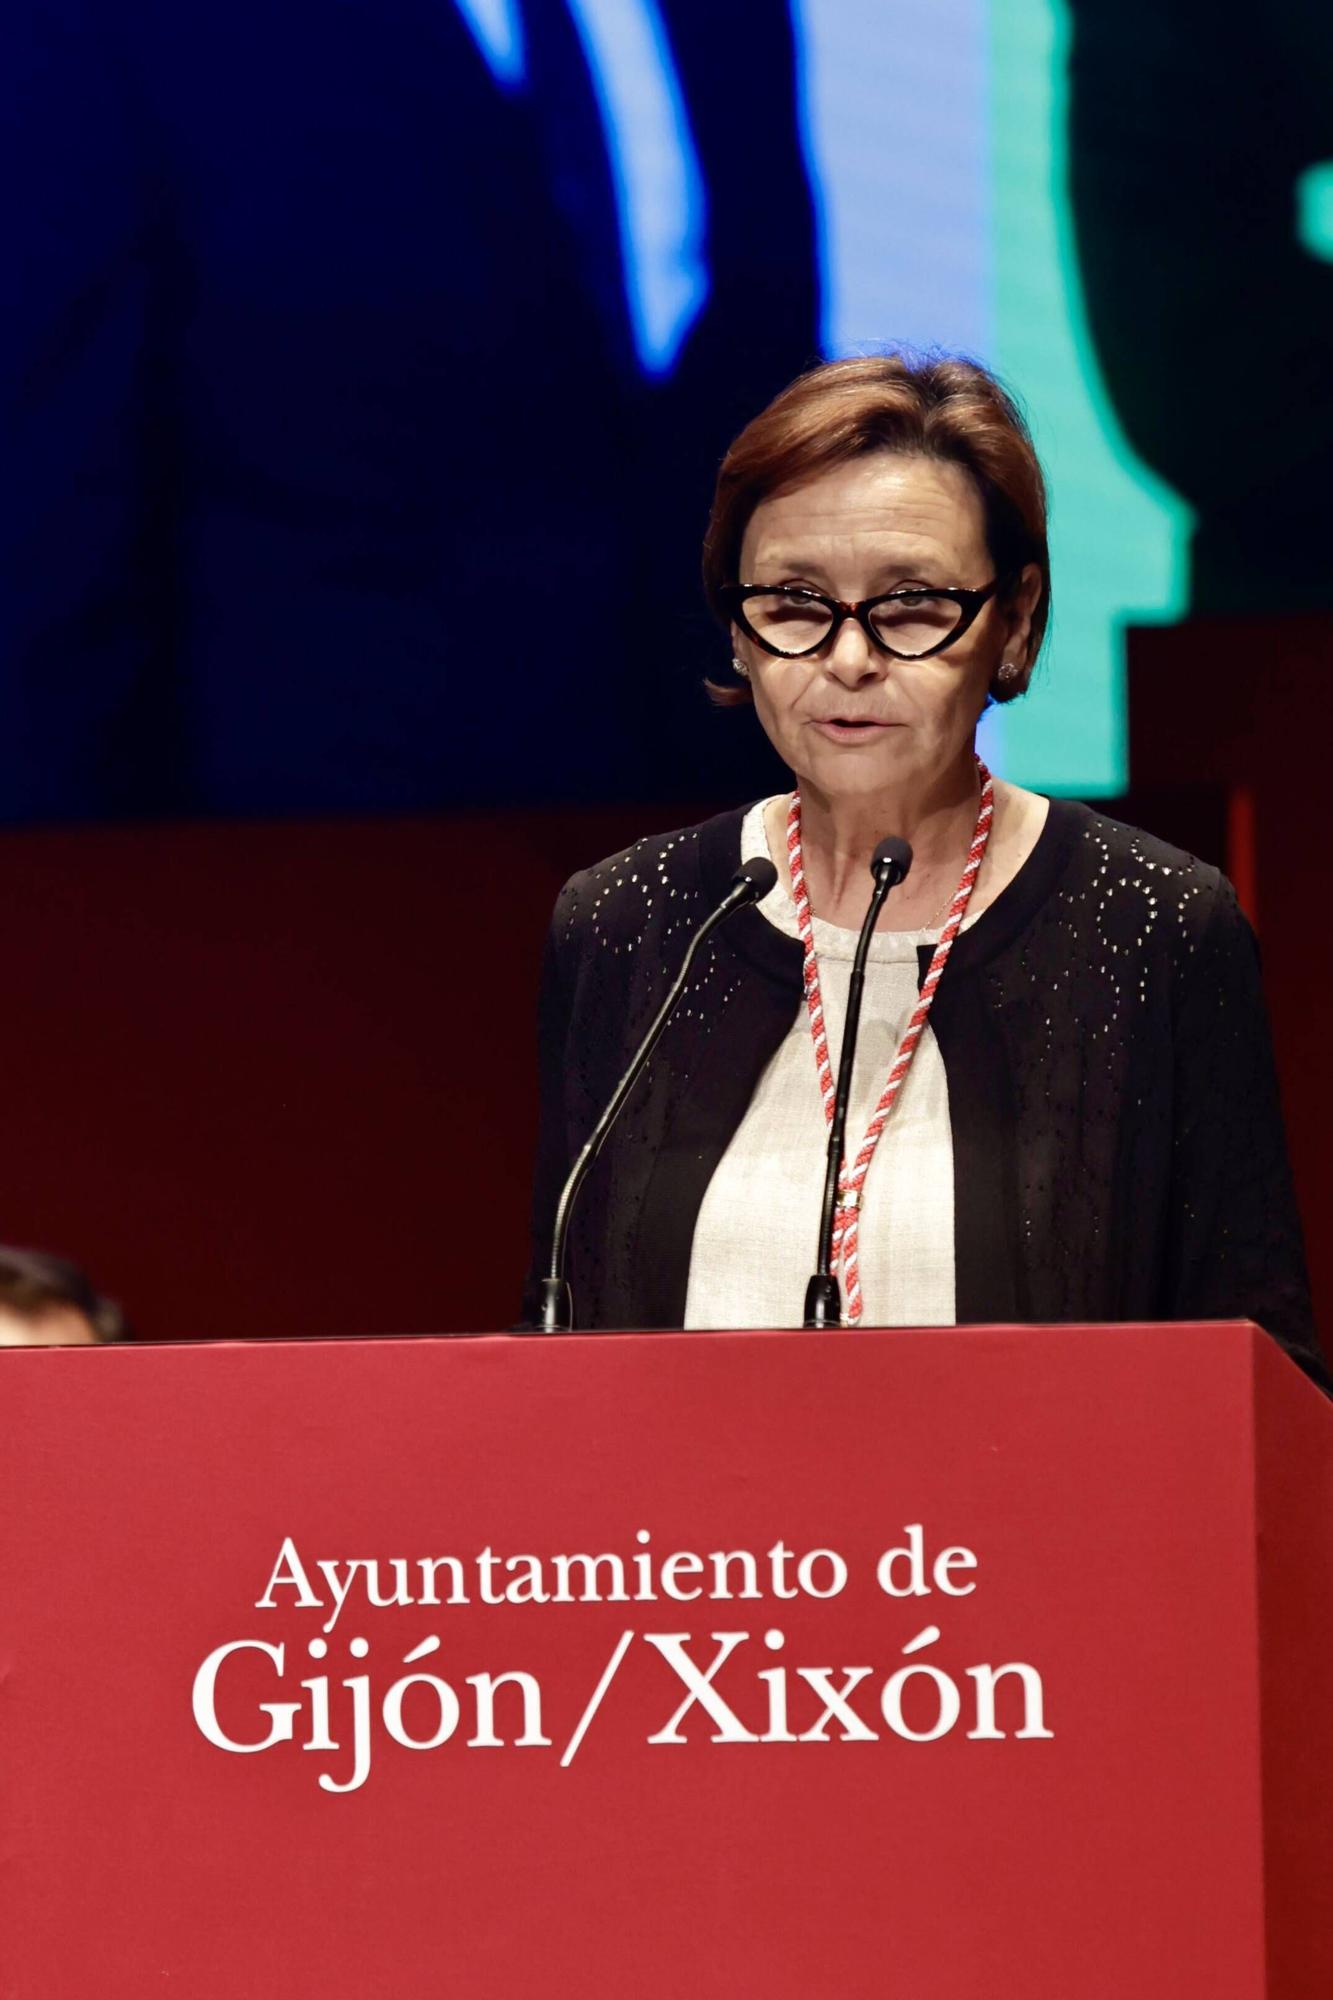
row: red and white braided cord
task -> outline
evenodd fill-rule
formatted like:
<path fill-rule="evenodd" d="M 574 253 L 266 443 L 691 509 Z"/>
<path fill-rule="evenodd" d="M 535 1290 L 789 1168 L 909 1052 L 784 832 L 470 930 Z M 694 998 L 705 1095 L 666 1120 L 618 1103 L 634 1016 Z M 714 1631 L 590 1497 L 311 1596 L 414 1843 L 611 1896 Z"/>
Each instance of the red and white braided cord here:
<path fill-rule="evenodd" d="M 863 1315 L 859 1271 L 859 1223 L 862 1192 L 878 1141 L 907 1075 L 929 1015 L 931 1004 L 965 916 L 988 843 L 993 815 L 993 780 L 981 759 L 976 760 L 982 789 L 977 821 L 964 868 L 948 909 L 920 994 L 860 1148 L 850 1168 L 842 1161 L 833 1238 L 833 1268 L 843 1262 L 845 1273 L 844 1317 L 848 1324 L 858 1325 Z M 811 911 L 803 868 L 799 785 L 794 793 L 787 819 L 787 844 L 795 905 L 804 955 L 804 986 L 826 1123 L 832 1123 L 836 1086 L 828 1049 Z"/>

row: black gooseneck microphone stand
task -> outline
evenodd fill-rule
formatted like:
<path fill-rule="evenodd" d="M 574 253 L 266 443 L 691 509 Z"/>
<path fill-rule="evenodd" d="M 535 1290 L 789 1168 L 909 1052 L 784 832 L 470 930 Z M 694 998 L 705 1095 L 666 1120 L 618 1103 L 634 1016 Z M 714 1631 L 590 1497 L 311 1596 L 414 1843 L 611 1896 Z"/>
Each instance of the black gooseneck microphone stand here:
<path fill-rule="evenodd" d="M 839 1183 L 845 1148 L 845 1132 L 868 951 L 879 915 L 890 889 L 905 879 L 912 863 L 912 850 L 908 841 L 888 835 L 877 844 L 870 861 L 874 887 L 854 956 L 828 1147 L 816 1269 L 806 1288 L 803 1326 L 809 1330 L 824 1330 L 841 1325 L 842 1306 L 839 1282 L 831 1270 L 833 1235 Z"/>
<path fill-rule="evenodd" d="M 568 1332 L 573 1326 L 572 1293 L 564 1274 L 566 1240 L 573 1206 L 584 1179 L 677 1005 L 700 947 L 721 923 L 736 911 L 766 896 L 777 881 L 777 871 L 770 859 L 762 858 L 745 863 L 734 879 L 723 901 L 712 911 L 691 939 L 679 972 L 628 1067 L 568 1175 L 557 1204 L 548 1273 L 541 1283 L 539 1332 L 548 1333 Z"/>

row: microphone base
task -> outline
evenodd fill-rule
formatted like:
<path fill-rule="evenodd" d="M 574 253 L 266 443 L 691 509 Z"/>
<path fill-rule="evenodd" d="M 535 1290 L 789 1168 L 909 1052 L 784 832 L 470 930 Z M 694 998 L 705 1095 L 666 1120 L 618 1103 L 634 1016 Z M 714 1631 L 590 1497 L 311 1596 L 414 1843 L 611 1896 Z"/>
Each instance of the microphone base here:
<path fill-rule="evenodd" d="M 836 1277 L 816 1274 L 809 1281 L 805 1297 L 803 1326 L 805 1330 L 826 1330 L 840 1327 L 842 1318 L 840 1289 Z"/>
<path fill-rule="evenodd" d="M 543 1333 L 562 1333 L 572 1331 L 573 1318 L 571 1289 L 566 1279 L 546 1277 L 541 1281 L 539 1330 Z"/>

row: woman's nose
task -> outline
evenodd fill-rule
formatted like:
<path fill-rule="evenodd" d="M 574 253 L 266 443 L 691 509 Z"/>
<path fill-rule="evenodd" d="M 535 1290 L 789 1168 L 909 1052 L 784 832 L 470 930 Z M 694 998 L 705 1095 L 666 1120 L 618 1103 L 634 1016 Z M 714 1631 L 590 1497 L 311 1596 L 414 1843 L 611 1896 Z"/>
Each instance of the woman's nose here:
<path fill-rule="evenodd" d="M 860 684 L 867 678 L 881 678 L 889 660 L 873 646 L 864 630 L 855 618 L 849 617 L 843 620 L 826 652 L 825 659 L 826 670 L 846 685 Z"/>

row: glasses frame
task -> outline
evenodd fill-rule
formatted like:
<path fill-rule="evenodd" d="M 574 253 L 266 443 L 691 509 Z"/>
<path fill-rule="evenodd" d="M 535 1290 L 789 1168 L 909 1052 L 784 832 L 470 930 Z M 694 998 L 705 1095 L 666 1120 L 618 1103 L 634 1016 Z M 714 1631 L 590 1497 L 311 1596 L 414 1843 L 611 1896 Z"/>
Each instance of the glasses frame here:
<path fill-rule="evenodd" d="M 810 658 L 834 642 L 846 618 L 855 619 L 872 645 L 881 653 L 900 660 L 920 660 L 934 657 L 955 644 L 972 626 L 985 604 L 998 593 L 1004 579 L 998 574 L 985 587 L 901 588 L 852 604 L 804 586 L 786 585 L 725 585 L 718 595 L 733 619 L 753 642 L 772 656 L 787 659 Z M 878 605 L 921 594 L 946 599 L 958 605 L 961 614 L 958 624 L 943 640 L 921 652 L 907 653 L 888 645 L 873 629 L 869 615 Z M 758 595 L 785 597 L 799 602 L 823 605 L 834 619 L 828 630 L 814 645 L 795 651 L 783 650 L 760 635 L 750 623 L 744 609 L 747 600 Z"/>

